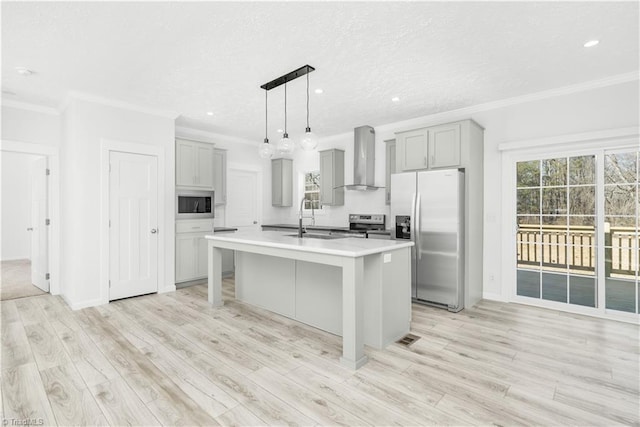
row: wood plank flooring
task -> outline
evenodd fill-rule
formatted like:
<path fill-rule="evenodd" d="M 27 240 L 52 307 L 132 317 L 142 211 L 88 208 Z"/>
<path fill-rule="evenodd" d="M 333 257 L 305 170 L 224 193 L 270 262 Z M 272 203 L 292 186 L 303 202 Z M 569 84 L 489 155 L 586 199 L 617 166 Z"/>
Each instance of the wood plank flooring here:
<path fill-rule="evenodd" d="M 371 361 L 356 373 L 340 366 L 341 338 L 234 300 L 232 279 L 223 280 L 224 308 L 208 306 L 206 285 L 188 287 L 172 293 L 127 299 L 99 307 L 72 312 L 60 298 L 46 295 L 2 302 L 1 412 L 5 419 L 40 420 L 47 425 L 425 425 L 640 425 L 639 326 L 488 300 L 457 314 L 414 304 L 412 333 L 421 338 L 408 348 L 394 343 L 385 350 L 365 349 Z"/>
<path fill-rule="evenodd" d="M 35 286 L 31 282 L 31 262 L 27 259 L 18 260 L 0 261 L 0 300 L 6 300 L 46 294 L 45 292 Z"/>

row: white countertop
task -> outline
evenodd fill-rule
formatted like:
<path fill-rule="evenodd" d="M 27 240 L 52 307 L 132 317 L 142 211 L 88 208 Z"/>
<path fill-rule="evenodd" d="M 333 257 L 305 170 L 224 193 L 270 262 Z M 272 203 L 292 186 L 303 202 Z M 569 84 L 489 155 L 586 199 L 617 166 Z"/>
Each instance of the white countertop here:
<path fill-rule="evenodd" d="M 275 231 L 242 231 L 242 232 L 207 235 L 207 239 L 214 241 L 249 244 L 259 246 L 295 250 L 306 252 L 353 257 L 359 257 L 413 246 L 413 242 L 404 240 L 386 240 L 355 238 L 326 239 L 308 238 L 299 238 L 295 236 L 290 236 L 286 234 L 295 234 Z"/>

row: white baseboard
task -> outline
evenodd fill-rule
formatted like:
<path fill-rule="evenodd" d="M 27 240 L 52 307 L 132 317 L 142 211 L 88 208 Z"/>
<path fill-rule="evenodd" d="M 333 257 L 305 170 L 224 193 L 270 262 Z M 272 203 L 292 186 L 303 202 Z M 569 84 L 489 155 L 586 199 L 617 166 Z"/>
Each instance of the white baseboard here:
<path fill-rule="evenodd" d="M 496 293 L 487 292 L 483 292 L 483 299 L 491 300 L 495 301 L 508 302 L 508 300 L 500 294 Z"/>
<path fill-rule="evenodd" d="M 102 299 L 98 299 L 76 302 L 72 302 L 67 298 L 63 294 L 62 297 L 69 307 L 74 311 L 86 308 L 103 305 L 106 303 Z"/>
<path fill-rule="evenodd" d="M 175 285 L 172 285 L 168 286 L 158 290 L 158 294 L 161 294 L 170 292 L 174 292 L 176 291 L 176 287 Z"/>

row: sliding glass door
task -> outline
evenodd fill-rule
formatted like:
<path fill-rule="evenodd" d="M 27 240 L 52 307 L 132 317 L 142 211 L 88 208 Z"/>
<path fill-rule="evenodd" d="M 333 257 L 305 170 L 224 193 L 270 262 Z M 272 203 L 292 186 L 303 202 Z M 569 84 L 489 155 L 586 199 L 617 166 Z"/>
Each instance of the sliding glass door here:
<path fill-rule="evenodd" d="M 637 152 L 625 152 L 621 153 L 605 153 L 604 162 L 604 267 L 605 308 L 634 313 L 638 313 L 639 300 L 638 289 L 639 229 L 638 219 L 639 213 L 639 188 L 638 181 L 639 161 Z"/>
<path fill-rule="evenodd" d="M 572 305 L 599 308 L 604 303 L 606 309 L 638 313 L 639 300 L 638 291 L 638 238 L 638 192 L 639 154 L 636 150 L 623 152 L 597 152 L 572 156 L 558 156 L 516 162 L 516 204 L 517 230 L 516 237 L 517 269 L 515 294 L 519 297 Z"/>

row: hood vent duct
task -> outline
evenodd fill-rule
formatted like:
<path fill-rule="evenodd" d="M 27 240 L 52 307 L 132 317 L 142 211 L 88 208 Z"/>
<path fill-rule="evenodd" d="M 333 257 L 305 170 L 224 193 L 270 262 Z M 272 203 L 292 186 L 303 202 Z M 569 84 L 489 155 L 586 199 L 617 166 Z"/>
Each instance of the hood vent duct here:
<path fill-rule="evenodd" d="M 354 129 L 354 183 L 351 185 L 344 185 L 347 190 L 367 191 L 376 190 L 381 187 L 375 187 L 375 131 L 373 127 L 369 126 L 362 126 Z"/>

